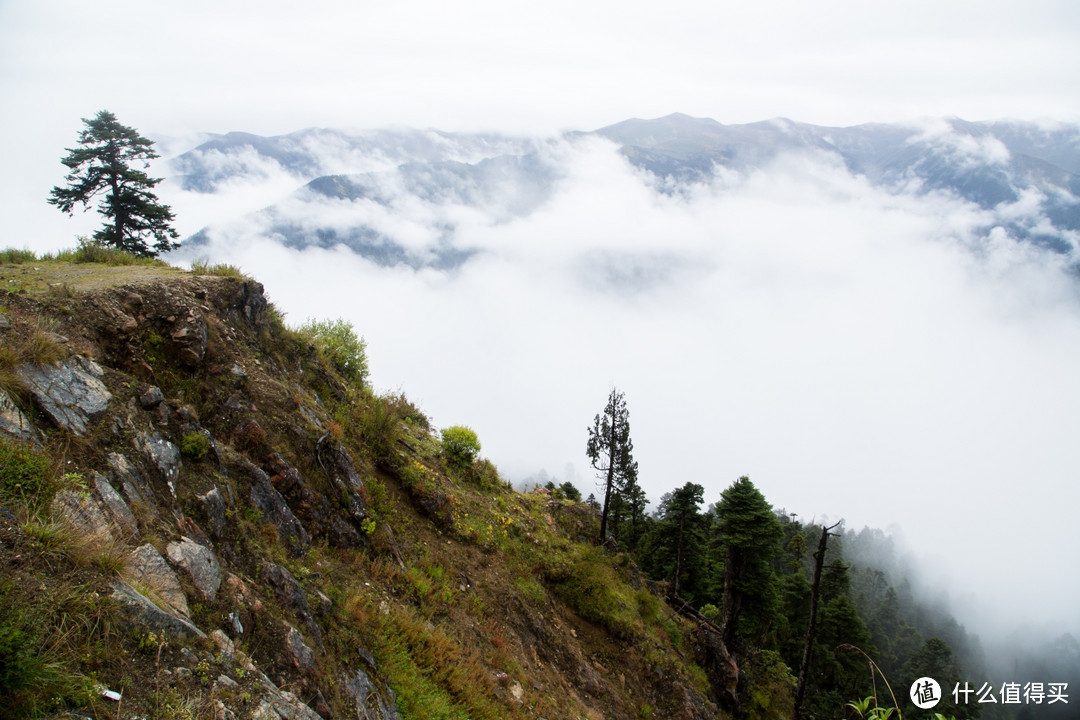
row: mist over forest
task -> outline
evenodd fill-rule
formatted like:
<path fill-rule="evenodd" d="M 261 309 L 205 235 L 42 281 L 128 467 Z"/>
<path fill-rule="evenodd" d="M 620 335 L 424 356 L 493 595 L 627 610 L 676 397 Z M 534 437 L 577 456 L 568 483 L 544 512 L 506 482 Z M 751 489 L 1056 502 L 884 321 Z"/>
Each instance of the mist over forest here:
<path fill-rule="evenodd" d="M 169 157 L 163 189 L 190 237 L 176 257 L 234 263 L 261 279 L 291 321 L 338 315 L 352 322 L 369 343 L 373 383 L 383 389 L 405 389 L 442 424 L 467 422 L 479 432 L 486 454 L 515 482 L 572 482 L 586 495 L 596 488 L 584 454 L 584 429 L 613 385 L 626 392 L 642 484 L 654 512 L 662 495 L 689 480 L 703 484 L 709 504 L 738 476 L 749 475 L 771 503 L 819 522 L 845 520 L 850 535 L 867 526 L 896 533 L 892 554 L 871 564 L 983 637 L 987 663 L 1033 654 L 1078 628 L 1073 577 L 1060 569 L 1077 565 L 1080 532 L 1066 514 L 1080 499 L 1075 482 L 1078 382 L 1073 361 L 1080 347 L 1077 283 L 1080 149 L 1077 126 L 950 121 L 830 128 L 777 120 L 737 126 L 676 114 L 653 121 L 630 120 L 595 131 L 532 137 L 397 129 L 350 132 L 312 129 L 270 138 L 238 133 L 212 136 Z M 996 640 L 1021 643 L 1019 650 L 1000 651 Z"/>

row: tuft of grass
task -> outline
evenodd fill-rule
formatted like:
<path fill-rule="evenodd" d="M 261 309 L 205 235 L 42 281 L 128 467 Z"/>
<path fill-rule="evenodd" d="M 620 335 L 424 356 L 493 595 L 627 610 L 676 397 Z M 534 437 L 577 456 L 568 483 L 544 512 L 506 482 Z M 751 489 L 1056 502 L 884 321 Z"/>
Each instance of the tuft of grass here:
<path fill-rule="evenodd" d="M 46 255 L 42 259 L 53 259 L 60 262 L 69 262 L 77 264 L 93 263 L 114 266 L 130 266 L 134 265 L 147 266 L 168 267 L 168 263 L 155 257 L 141 257 L 128 252 L 85 237 L 78 237 L 76 248 L 57 252 L 54 256 Z"/>
<path fill-rule="evenodd" d="M 97 569 L 111 576 L 121 574 L 126 566 L 126 547 L 109 536 L 91 535 L 78 531 L 63 517 L 32 514 L 21 525 L 21 529 L 40 557 L 49 564 L 65 559 L 80 567 Z"/>
<path fill-rule="evenodd" d="M 55 364 L 66 357 L 70 352 L 51 335 L 53 325 L 39 319 L 33 326 L 19 325 L 7 333 L 0 347 L 0 387 L 12 394 L 19 394 L 21 386 L 14 374 L 14 370 L 20 365 L 29 364 L 40 366 Z"/>
<path fill-rule="evenodd" d="M 67 356 L 67 350 L 59 343 L 42 330 L 36 330 L 30 337 L 24 352 L 26 362 L 39 367 L 57 363 Z"/>
<path fill-rule="evenodd" d="M 56 716 L 57 711 L 84 706 L 92 700 L 92 679 L 78 670 L 80 661 L 100 659 L 109 654 L 110 638 L 115 639 L 113 618 L 109 606 L 90 588 L 61 583 L 40 591 L 37 582 L 28 587 L 8 579 L 0 582 L 0 697 L 4 698 L 4 716 L 13 720 L 28 720 Z"/>
<path fill-rule="evenodd" d="M 37 261 L 37 257 L 35 253 L 28 249 L 21 249 L 9 248 L 0 251 L 0 264 L 14 265 Z"/>
<path fill-rule="evenodd" d="M 17 502 L 31 508 L 37 508 L 50 501 L 57 488 L 51 473 L 51 460 L 29 444 L 0 437 L 0 500 L 6 503 Z"/>
<path fill-rule="evenodd" d="M 227 277 L 242 278 L 246 277 L 242 271 L 234 265 L 221 263 L 211 265 L 206 258 L 200 258 L 192 261 L 191 272 L 196 275 L 206 275 Z"/>
<path fill-rule="evenodd" d="M 368 640 L 380 668 L 387 678 L 396 695 L 399 709 L 404 719 L 456 720 L 465 717 L 477 720 L 490 720 L 522 717 L 520 709 L 493 700 L 497 695 L 493 678 L 482 660 L 448 631 L 427 621 L 422 615 L 403 606 L 393 606 L 387 614 L 370 607 L 363 615 L 372 621 L 367 627 Z M 357 600 L 352 603 L 354 611 L 366 601 Z"/>

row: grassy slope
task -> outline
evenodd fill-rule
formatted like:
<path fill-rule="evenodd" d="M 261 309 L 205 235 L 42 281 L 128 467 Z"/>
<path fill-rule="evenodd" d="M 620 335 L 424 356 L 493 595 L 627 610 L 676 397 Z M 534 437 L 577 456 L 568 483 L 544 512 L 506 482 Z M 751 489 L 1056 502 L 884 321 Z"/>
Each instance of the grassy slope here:
<path fill-rule="evenodd" d="M 486 460 L 465 468 L 447 465 L 421 413 L 401 395 L 380 396 L 345 383 L 335 369 L 272 314 L 263 328 L 246 328 L 213 302 L 243 281 L 235 277 L 195 277 L 164 267 L 115 267 L 48 261 L 0 265 L 0 287 L 23 291 L 0 299 L 19 351 L 0 356 L 0 376 L 31 356 L 42 327 L 71 339 L 57 351 L 89 353 L 107 368 L 106 381 L 114 395 L 108 415 L 83 440 L 50 428 L 22 396 L 18 401 L 47 433 L 48 482 L 34 499 L 5 488 L 1 559 L 5 564 L 0 600 L 24 609 L 23 619 L 3 625 L 47 658 L 60 690 L 25 691 L 23 706 L 28 715 L 71 704 L 112 714 L 85 686 L 87 677 L 125 691 L 123 711 L 179 718 L 201 716 L 220 700 L 242 718 L 254 711 L 260 690 L 243 668 L 215 654 L 213 644 L 161 639 L 138 629 L 123 630 L 114 610 L 100 598 L 110 576 L 123 570 L 122 551 L 94 555 L 72 537 L 39 539 L 56 524 L 45 508 L 48 493 L 105 469 L 105 455 L 112 450 L 134 456 L 127 432 L 115 433 L 112 418 L 127 412 L 131 428 L 133 400 L 153 383 L 212 434 L 221 460 L 186 458 L 177 488 L 182 515 L 139 516 L 143 536 L 160 548 L 205 519 L 194 498 L 215 486 L 239 499 L 229 510 L 229 530 L 213 547 L 235 581 L 212 602 L 192 602 L 192 619 L 206 631 L 230 627 L 229 614 L 242 611 L 246 632 L 236 637 L 239 650 L 278 683 L 307 700 L 320 697 L 335 717 L 356 717 L 341 681 L 373 654 L 379 682 L 392 687 L 404 718 L 565 718 L 705 716 L 708 688 L 704 673 L 693 663 L 692 629 L 653 594 L 625 556 L 606 554 L 586 541 L 596 533 L 596 517 L 581 505 L 509 489 Z M 314 457 L 320 437 L 339 439 L 356 463 L 373 510 L 360 547 L 339 547 L 318 536 L 300 557 L 292 555 L 248 502 L 246 467 L 276 452 L 326 498 L 335 495 Z M 139 291 L 150 303 L 163 289 L 170 298 L 207 294 L 209 342 L 205 362 L 192 370 L 170 361 L 150 308 L 131 337 L 120 343 L 89 327 L 118 294 Z M 317 620 L 326 647 L 310 670 L 295 667 L 282 658 L 282 617 L 297 625 L 296 617 L 267 586 L 261 573 L 267 561 L 285 565 L 297 579 L 314 608 L 321 594 L 331 602 Z M 73 619 L 58 632 L 26 633 L 56 612 Z M 156 425 L 180 445 L 176 417 Z M 213 683 L 219 673 L 240 683 L 226 692 Z M 261 428 L 254 436 L 238 429 L 249 415 Z M 222 410 L 233 395 L 242 398 L 244 412 Z M 235 362 L 247 371 L 241 383 L 226 370 Z"/>

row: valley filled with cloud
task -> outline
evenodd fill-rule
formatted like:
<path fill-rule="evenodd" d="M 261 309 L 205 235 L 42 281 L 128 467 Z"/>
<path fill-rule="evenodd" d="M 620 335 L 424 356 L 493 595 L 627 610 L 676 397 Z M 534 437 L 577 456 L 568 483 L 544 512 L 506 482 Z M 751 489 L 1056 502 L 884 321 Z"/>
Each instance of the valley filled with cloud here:
<path fill-rule="evenodd" d="M 435 425 L 470 424 L 503 474 L 518 482 L 547 476 L 595 490 L 584 452 L 586 429 L 613 385 L 626 392 L 642 485 L 652 499 L 690 480 L 706 486 L 706 503 L 741 474 L 750 476 L 771 502 L 801 516 L 895 529 L 980 627 L 1016 625 L 1008 608 L 1023 605 L 1025 622 L 1060 625 L 1072 616 L 1071 581 L 1058 571 L 1079 561 L 1062 548 L 1080 548 L 1080 532 L 1067 515 L 1080 499 L 1077 482 L 1080 333 L 1074 198 L 1067 173 L 1015 148 L 1021 130 L 971 132 L 957 122 L 872 130 L 909 154 L 889 165 L 868 149 L 846 153 L 843 139 L 805 141 L 807 128 L 776 121 L 772 126 L 803 140 L 756 154 L 751 144 L 684 147 L 663 136 L 659 120 L 650 132 L 619 143 L 599 132 L 528 138 L 479 137 L 406 130 L 302 140 L 287 136 L 261 148 L 235 137 L 173 159 L 167 197 L 182 217 L 215 217 L 180 253 L 235 264 L 261 280 L 291 324 L 326 315 L 347 318 L 368 341 L 373 383 L 379 391 L 403 390 L 433 416 Z M 1051 134 L 1072 130 L 1028 128 L 1028 151 Z"/>

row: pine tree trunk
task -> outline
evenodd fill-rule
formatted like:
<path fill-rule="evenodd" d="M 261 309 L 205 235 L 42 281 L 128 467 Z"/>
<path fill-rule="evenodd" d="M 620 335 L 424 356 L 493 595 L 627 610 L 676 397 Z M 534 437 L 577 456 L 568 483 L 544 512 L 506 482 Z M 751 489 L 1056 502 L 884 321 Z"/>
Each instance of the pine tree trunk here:
<path fill-rule="evenodd" d="M 612 490 L 614 483 L 616 448 L 616 413 L 613 404 L 609 403 L 612 409 L 611 414 L 612 418 L 609 433 L 607 475 L 605 485 L 605 495 L 600 528 L 600 542 L 602 546 L 607 541 L 607 528 L 609 513 Z"/>

